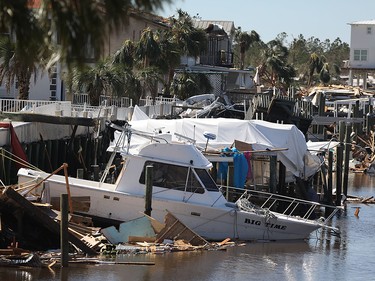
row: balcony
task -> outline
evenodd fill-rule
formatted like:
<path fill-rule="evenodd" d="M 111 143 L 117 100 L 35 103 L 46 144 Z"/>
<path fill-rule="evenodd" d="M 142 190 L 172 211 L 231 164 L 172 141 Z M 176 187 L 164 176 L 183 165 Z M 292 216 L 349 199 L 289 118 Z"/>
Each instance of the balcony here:
<path fill-rule="evenodd" d="M 226 67 L 230 68 L 234 66 L 233 57 L 234 57 L 233 52 L 219 51 L 218 52 L 205 54 L 201 54 L 200 57 L 200 63 L 206 65 L 208 65 Z"/>

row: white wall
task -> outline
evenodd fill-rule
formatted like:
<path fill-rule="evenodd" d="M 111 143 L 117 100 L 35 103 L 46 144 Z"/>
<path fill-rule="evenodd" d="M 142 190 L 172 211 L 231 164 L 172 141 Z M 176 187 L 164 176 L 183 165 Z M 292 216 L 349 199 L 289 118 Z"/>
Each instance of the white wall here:
<path fill-rule="evenodd" d="M 375 68 L 375 25 L 355 24 L 351 24 L 351 31 L 350 54 L 350 66 L 353 68 Z M 356 49 L 367 50 L 368 57 L 367 61 L 354 61 L 354 50 Z M 371 34 L 367 34 L 367 27 L 371 26 L 372 30 Z"/>

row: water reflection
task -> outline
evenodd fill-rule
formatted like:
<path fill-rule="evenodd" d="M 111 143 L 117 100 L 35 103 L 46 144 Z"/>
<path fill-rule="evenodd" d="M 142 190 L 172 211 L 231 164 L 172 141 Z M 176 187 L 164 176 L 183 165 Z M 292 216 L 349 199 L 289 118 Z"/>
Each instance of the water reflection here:
<path fill-rule="evenodd" d="M 349 175 L 348 181 L 349 191 L 351 191 L 360 196 L 364 194 L 368 194 L 373 195 L 375 188 L 375 175 L 368 175 L 360 173 L 355 173 L 350 176 Z"/>

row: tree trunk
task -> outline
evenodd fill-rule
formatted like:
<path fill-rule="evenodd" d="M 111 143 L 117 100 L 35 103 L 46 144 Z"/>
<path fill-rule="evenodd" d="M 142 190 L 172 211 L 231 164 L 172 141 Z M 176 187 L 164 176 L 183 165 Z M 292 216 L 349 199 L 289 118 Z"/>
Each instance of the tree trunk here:
<path fill-rule="evenodd" d="M 23 71 L 22 71 L 17 75 L 18 85 L 18 99 L 23 100 L 28 100 L 29 98 L 30 83 L 31 73 L 27 70 Z"/>

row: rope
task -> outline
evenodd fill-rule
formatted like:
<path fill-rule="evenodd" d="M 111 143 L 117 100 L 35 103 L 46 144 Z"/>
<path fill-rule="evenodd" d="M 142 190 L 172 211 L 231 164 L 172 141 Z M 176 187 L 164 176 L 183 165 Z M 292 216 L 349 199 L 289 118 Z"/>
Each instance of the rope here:
<path fill-rule="evenodd" d="M 0 155 L 22 166 L 26 166 L 28 168 L 33 169 L 39 171 L 43 171 L 38 168 L 30 163 L 23 160 L 23 159 L 8 151 L 3 148 L 0 148 Z"/>
<path fill-rule="evenodd" d="M 244 211 L 249 212 L 255 213 L 259 215 L 266 215 L 266 210 L 261 208 L 258 206 L 252 203 L 246 198 L 239 198 L 241 199 L 237 200 L 236 204 L 238 208 Z"/>

